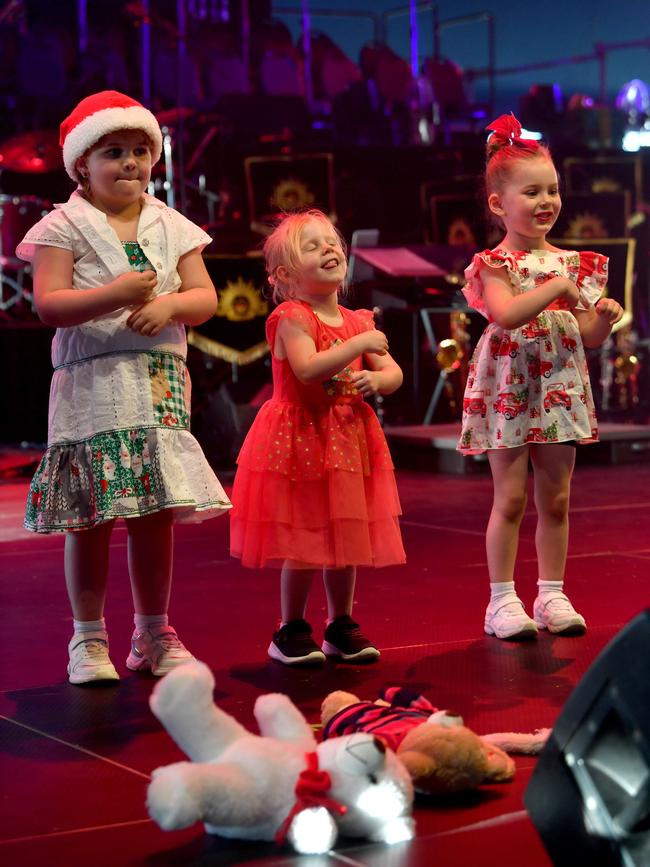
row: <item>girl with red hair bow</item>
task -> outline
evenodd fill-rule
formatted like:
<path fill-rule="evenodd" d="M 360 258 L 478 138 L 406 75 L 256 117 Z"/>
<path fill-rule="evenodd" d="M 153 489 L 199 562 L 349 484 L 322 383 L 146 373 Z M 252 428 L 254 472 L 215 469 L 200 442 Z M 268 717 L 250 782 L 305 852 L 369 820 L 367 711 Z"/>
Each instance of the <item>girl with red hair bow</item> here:
<path fill-rule="evenodd" d="M 584 633 L 587 625 L 563 591 L 568 541 L 568 501 L 576 444 L 597 441 L 597 425 L 584 348 L 601 346 L 624 311 L 616 301 L 606 297 L 607 259 L 597 253 L 564 251 L 546 240 L 561 210 L 558 175 L 547 147 L 523 137 L 520 122 L 512 115 L 503 115 L 490 124 L 485 177 L 488 208 L 504 227 L 505 235 L 496 248 L 476 254 L 465 272 L 467 283 L 463 290 L 470 305 L 484 315 L 489 323 L 474 352 L 467 382 L 459 450 L 466 454 L 487 453 L 494 481 L 494 500 L 485 538 L 491 591 L 484 622 L 485 632 L 505 640 L 535 637 L 540 628 L 562 635 Z M 538 517 L 535 539 L 538 563 L 538 592 L 530 619 L 515 591 L 514 575 L 519 529 L 526 505 L 529 460 L 533 466 L 535 503 Z"/>

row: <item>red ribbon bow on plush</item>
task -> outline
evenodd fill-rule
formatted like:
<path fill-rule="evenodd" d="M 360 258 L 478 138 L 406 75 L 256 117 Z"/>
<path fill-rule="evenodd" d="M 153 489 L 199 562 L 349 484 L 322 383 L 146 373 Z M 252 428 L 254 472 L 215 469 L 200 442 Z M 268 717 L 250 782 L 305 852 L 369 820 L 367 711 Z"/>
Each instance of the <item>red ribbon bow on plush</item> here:
<path fill-rule="evenodd" d="M 515 141 L 521 141 L 522 126 L 514 115 L 511 113 L 509 114 L 503 114 L 485 128 L 491 131 L 499 138 L 511 144 Z"/>
<path fill-rule="evenodd" d="M 317 752 L 306 753 L 307 768 L 300 773 L 295 786 L 296 801 L 288 815 L 276 833 L 275 838 L 277 843 L 283 844 L 294 817 L 303 810 L 313 807 L 324 807 L 332 813 L 343 815 L 348 811 L 346 806 L 331 798 L 327 797 L 325 793 L 331 789 L 331 778 L 327 771 L 319 770 Z"/>

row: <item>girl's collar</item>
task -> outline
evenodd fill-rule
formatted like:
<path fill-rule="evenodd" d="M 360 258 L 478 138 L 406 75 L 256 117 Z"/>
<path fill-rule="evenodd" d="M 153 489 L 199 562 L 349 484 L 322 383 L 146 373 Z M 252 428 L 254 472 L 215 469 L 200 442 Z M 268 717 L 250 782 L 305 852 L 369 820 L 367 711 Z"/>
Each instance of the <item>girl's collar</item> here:
<path fill-rule="evenodd" d="M 94 206 L 80 191 L 82 187 L 78 187 L 71 195 L 67 202 L 54 204 L 54 209 L 63 209 L 67 206 L 83 207 L 90 209 L 94 213 L 103 215 L 105 219 L 107 214 Z M 167 207 L 164 202 L 146 193 L 142 193 L 143 203 L 142 211 L 148 206 L 163 208 Z"/>
<path fill-rule="evenodd" d="M 309 309 L 314 317 L 322 324 L 328 327 L 334 328 L 338 328 L 342 327 L 345 321 L 345 316 L 343 312 L 344 308 L 337 304 L 337 309 L 340 316 L 340 321 L 337 325 L 324 320 L 318 312 L 305 300 L 298 298 L 294 300 L 300 303 Z"/>
<path fill-rule="evenodd" d="M 565 252 L 558 249 L 542 248 L 534 248 L 515 250 L 511 250 L 501 245 L 500 245 L 493 249 L 493 252 L 505 253 L 511 255 L 522 254 L 539 256 L 542 255 L 546 255 L 550 253 L 560 253 Z"/>

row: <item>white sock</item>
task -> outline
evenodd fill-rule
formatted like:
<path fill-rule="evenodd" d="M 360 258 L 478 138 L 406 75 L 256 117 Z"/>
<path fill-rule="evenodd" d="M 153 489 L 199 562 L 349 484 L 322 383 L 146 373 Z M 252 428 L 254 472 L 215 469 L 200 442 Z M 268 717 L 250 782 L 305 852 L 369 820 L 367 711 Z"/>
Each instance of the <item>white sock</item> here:
<path fill-rule="evenodd" d="M 150 630 L 153 634 L 169 625 L 169 621 L 167 613 L 154 615 L 144 615 L 136 613 L 134 615 L 134 624 L 137 631 Z"/>
<path fill-rule="evenodd" d="M 519 601 L 515 589 L 514 581 L 508 582 L 490 582 L 490 604 L 497 602 L 504 604 Z"/>
<path fill-rule="evenodd" d="M 538 586 L 538 595 L 542 597 L 550 595 L 556 595 L 563 592 L 563 581 L 548 581 L 538 580 L 537 584 Z"/>
<path fill-rule="evenodd" d="M 104 616 L 96 620 L 80 621 L 73 618 L 73 630 L 75 635 L 90 632 L 106 632 L 106 626 Z"/>

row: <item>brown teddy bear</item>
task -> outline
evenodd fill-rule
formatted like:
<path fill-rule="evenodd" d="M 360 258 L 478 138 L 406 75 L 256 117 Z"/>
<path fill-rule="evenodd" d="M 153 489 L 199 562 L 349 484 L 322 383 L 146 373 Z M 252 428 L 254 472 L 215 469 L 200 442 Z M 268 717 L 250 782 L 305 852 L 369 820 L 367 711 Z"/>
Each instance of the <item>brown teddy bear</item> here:
<path fill-rule="evenodd" d="M 323 739 L 363 731 L 383 738 L 409 771 L 416 791 L 436 795 L 457 793 L 475 788 L 481 784 L 508 781 L 514 776 L 515 768 L 513 760 L 505 751 L 535 754 L 540 750 L 548 736 L 549 730 L 541 730 L 532 736 L 507 733 L 480 737 L 462 724 L 462 720 L 458 715 L 437 709 L 425 698 L 407 689 L 391 687 L 384 690 L 377 702 L 364 702 L 351 693 L 336 691 L 328 695 L 322 704 Z"/>

